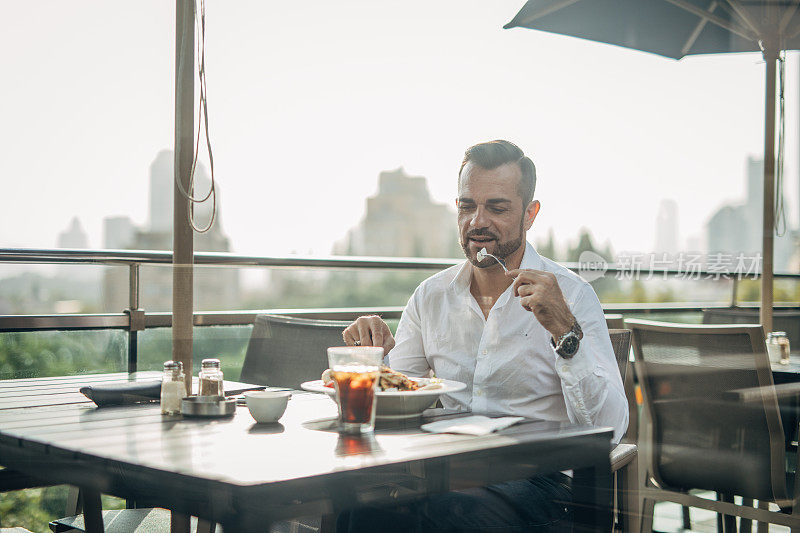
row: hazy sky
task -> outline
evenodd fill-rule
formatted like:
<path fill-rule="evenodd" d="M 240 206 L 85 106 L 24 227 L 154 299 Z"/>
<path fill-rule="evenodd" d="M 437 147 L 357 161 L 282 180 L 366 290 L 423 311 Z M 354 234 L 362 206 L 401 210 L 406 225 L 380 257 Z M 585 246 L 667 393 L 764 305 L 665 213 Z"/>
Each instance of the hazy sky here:
<path fill-rule="evenodd" d="M 426 176 L 434 199 L 450 203 L 456 195 L 456 174 L 464 148 L 476 142 L 503 137 L 518 143 L 535 161 L 540 179 L 536 194 L 544 206 L 529 236 L 533 241 L 552 227 L 558 239 L 572 239 L 584 225 L 602 242 L 610 239 L 618 250 L 651 251 L 658 201 L 667 197 L 678 201 L 681 239 L 702 234 L 705 221 L 723 202 L 744 198 L 746 155 L 763 155 L 764 66 L 759 55 L 693 57 L 678 62 L 649 54 L 522 29 L 502 30 L 525 0 L 281 1 L 207 1 L 207 69 L 212 142 L 222 203 L 222 222 L 236 252 L 267 255 L 292 252 L 325 254 L 363 214 L 365 197 L 376 193 L 378 172 L 403 166 L 411 174 Z M 101 247 L 103 216 L 126 215 L 143 224 L 147 214 L 148 167 L 158 151 L 173 146 L 174 1 L 55 1 L 6 2 L 0 20 L 0 147 L 0 175 L 4 191 L 0 219 L 0 247 L 52 247 L 73 216 L 79 216 L 93 247 Z M 797 194 L 797 63 L 792 54 L 788 71 L 787 197 L 794 217 Z"/>

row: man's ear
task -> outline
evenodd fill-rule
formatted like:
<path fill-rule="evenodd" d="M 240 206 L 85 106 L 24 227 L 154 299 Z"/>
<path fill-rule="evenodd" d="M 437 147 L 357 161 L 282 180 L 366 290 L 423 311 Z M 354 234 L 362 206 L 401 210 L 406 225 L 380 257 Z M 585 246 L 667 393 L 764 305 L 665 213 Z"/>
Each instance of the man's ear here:
<path fill-rule="evenodd" d="M 524 227 L 526 231 L 530 229 L 541 207 L 540 201 L 536 200 L 532 200 L 528 205 L 525 210 L 524 223 Z"/>

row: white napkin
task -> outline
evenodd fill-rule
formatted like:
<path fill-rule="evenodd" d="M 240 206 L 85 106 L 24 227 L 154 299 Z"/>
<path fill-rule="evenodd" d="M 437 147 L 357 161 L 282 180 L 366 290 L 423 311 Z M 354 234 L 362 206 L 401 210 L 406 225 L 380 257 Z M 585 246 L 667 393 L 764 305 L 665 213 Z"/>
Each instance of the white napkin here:
<path fill-rule="evenodd" d="M 524 417 L 511 416 L 496 418 L 491 418 L 480 415 L 473 415 L 461 418 L 442 420 L 421 425 L 421 429 L 429 432 L 438 433 L 457 433 L 471 435 L 485 435 L 498 430 L 506 428 L 524 419 Z"/>

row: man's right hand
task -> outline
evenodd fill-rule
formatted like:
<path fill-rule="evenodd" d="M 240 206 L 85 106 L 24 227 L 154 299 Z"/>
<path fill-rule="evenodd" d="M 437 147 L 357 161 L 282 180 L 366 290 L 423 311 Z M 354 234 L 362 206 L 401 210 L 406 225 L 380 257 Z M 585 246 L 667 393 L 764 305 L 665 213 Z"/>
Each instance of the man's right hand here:
<path fill-rule="evenodd" d="M 377 315 L 361 316 L 343 331 L 343 339 L 346 345 L 351 346 L 358 344 L 362 346 L 379 346 L 384 348 L 384 354 L 387 354 L 395 345 L 395 341 L 387 324 Z"/>

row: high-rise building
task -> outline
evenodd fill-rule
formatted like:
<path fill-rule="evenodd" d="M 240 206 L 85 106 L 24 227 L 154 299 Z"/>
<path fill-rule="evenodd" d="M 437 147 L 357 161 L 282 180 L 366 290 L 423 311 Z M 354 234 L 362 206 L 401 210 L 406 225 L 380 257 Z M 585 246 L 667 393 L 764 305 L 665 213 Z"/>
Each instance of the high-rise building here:
<path fill-rule="evenodd" d="M 106 249 L 122 249 L 129 248 L 132 244 L 135 236 L 136 228 L 131 219 L 126 216 L 113 216 L 103 218 L 103 247 Z"/>
<path fill-rule="evenodd" d="M 88 237 L 77 217 L 73 217 L 68 228 L 59 234 L 57 240 L 57 248 L 75 248 L 77 249 L 88 248 Z"/>
<path fill-rule="evenodd" d="M 174 152 L 170 150 L 162 150 L 156 156 L 150 167 L 148 213 L 148 218 L 146 230 L 152 232 L 170 232 L 173 225 L 173 198 L 172 191 L 174 160 Z"/>
<path fill-rule="evenodd" d="M 161 150 L 150 166 L 150 183 L 147 226 L 145 230 L 154 233 L 171 233 L 173 226 L 174 154 L 173 150 Z M 193 198 L 204 198 L 208 193 L 211 184 L 211 180 L 207 171 L 202 164 L 198 164 L 195 169 Z M 193 204 L 194 215 L 200 226 L 204 228 L 211 216 L 212 202 L 210 198 L 207 202 Z M 216 186 L 217 204 L 217 214 L 214 227 L 221 227 L 220 211 L 219 207 L 220 201 L 219 188 Z"/>
<path fill-rule="evenodd" d="M 746 163 L 747 195 L 743 204 L 728 204 L 723 206 L 714 213 L 707 223 L 707 238 L 708 252 L 756 254 L 762 252 L 763 198 L 763 160 L 749 156 Z M 774 267 L 776 271 L 789 271 L 792 267 L 792 259 L 796 253 L 800 231 L 791 227 L 791 223 L 787 218 L 787 226 L 783 235 L 776 235 L 774 239 Z"/>
<path fill-rule="evenodd" d="M 654 252 L 659 253 L 676 254 L 678 251 L 678 206 L 676 201 L 672 199 L 663 199 L 660 203 L 656 221 L 656 238 Z"/>
<path fill-rule="evenodd" d="M 346 239 L 335 246 L 334 253 L 349 255 L 390 256 L 403 257 L 456 257 L 461 254 L 456 225 L 456 214 L 447 205 L 433 202 L 428 191 L 426 177 L 410 176 L 402 168 L 379 173 L 378 194 L 367 199 L 365 216 L 357 226 L 349 231 Z"/>
<path fill-rule="evenodd" d="M 99 280 L 100 272 L 96 266 L 72 264 L 61 264 L 56 269 L 56 277 L 73 282 L 82 286 L 91 285 Z M 77 217 L 73 217 L 70 222 L 69 227 L 58 235 L 57 240 L 57 247 L 71 249 L 84 249 L 89 247 L 88 237 L 79 220 Z M 94 295 L 86 295 L 87 300 L 92 299 L 96 302 L 96 290 Z M 70 308 L 70 312 L 76 310 Z"/>
<path fill-rule="evenodd" d="M 106 220 L 106 236 L 128 249 L 157 250 L 173 250 L 173 151 L 161 150 L 150 166 L 150 186 L 147 224 L 143 228 L 127 227 L 123 216 Z M 235 308 L 239 303 L 239 274 L 235 268 L 196 266 L 194 270 L 194 308 L 200 310 L 222 310 Z M 172 270 L 170 265 L 143 267 L 140 273 L 140 307 L 152 311 L 166 311 L 172 308 Z M 220 213 L 222 207 L 217 184 L 216 189 L 216 205 L 217 213 L 213 227 L 207 232 L 194 234 L 194 251 L 199 252 L 230 252 L 230 241 L 223 231 Z M 127 268 L 109 268 L 105 278 L 104 302 L 107 310 L 120 310 L 128 307 Z M 211 180 L 202 164 L 198 164 L 195 173 L 195 197 L 204 197 L 208 192 Z M 199 227 L 205 227 L 211 215 L 211 200 L 201 204 L 195 204 L 195 218 Z M 128 242 L 124 242 L 129 228 L 132 233 Z"/>
<path fill-rule="evenodd" d="M 730 253 L 755 253 L 759 251 L 761 246 L 755 243 L 749 236 L 752 224 L 748 219 L 746 211 L 742 205 L 724 205 L 715 212 L 707 223 L 707 241 L 709 253 L 723 252 Z"/>
<path fill-rule="evenodd" d="M 763 174 L 764 168 L 763 163 L 763 159 L 756 157 L 748 156 L 746 164 L 747 188 L 746 202 L 751 208 L 751 210 L 761 212 L 763 209 Z"/>

